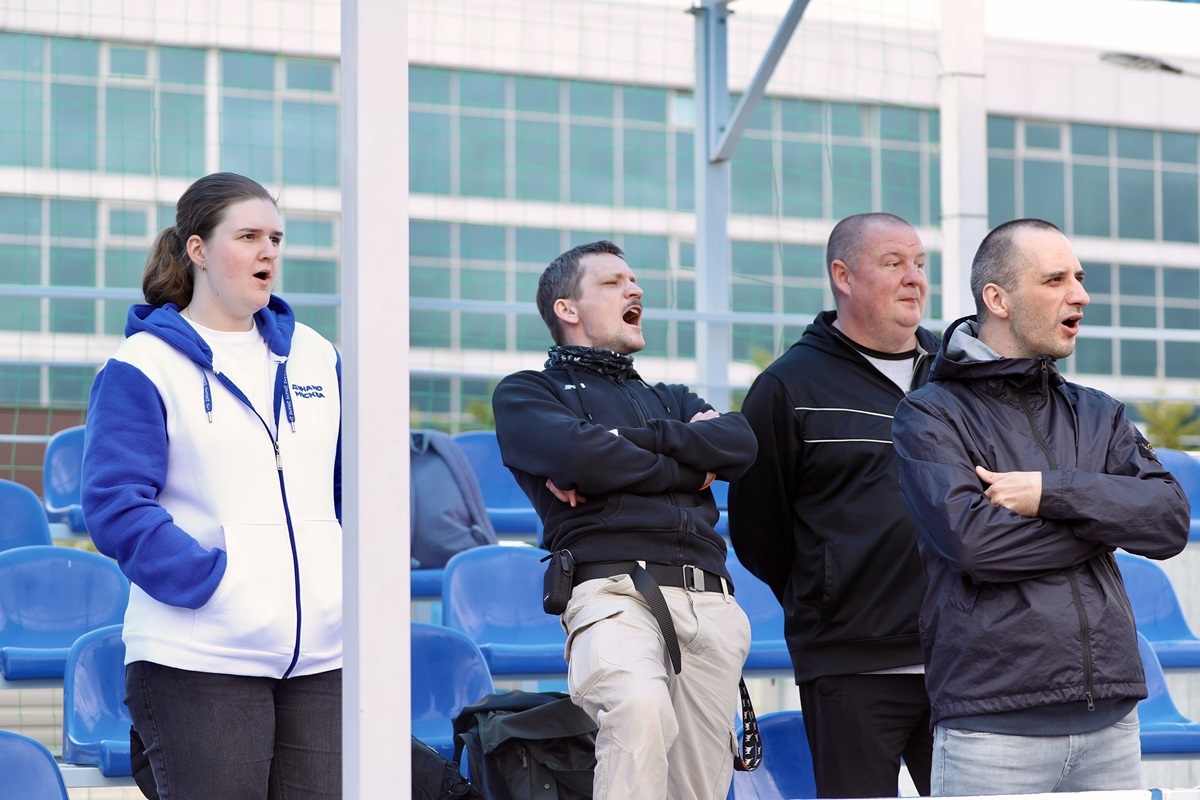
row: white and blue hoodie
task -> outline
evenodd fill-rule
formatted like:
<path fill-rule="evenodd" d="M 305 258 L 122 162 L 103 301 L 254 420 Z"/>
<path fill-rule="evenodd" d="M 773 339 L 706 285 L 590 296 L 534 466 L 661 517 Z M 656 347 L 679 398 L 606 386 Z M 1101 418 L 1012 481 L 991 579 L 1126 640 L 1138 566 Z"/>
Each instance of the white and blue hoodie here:
<path fill-rule="evenodd" d="M 85 438 L 82 501 L 87 526 L 98 549 L 116 560 L 133 584 L 124 627 L 127 664 L 142 660 L 193 671 L 279 678 L 318 673 L 342 666 L 342 536 L 340 522 L 340 357 L 335 348 L 312 329 L 296 323 L 291 307 L 275 296 L 254 318 L 275 362 L 273 426 L 260 417 L 242 391 L 223 374 L 208 345 L 172 305 L 130 307 L 125 340 L 98 375 L 91 392 Z"/>

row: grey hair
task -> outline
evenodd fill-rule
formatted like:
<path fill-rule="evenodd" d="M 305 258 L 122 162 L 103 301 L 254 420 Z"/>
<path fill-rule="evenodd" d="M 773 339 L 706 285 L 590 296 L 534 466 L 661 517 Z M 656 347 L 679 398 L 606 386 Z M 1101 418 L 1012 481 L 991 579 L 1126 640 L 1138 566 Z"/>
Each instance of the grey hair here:
<path fill-rule="evenodd" d="M 896 215 L 884 212 L 874 212 L 854 215 L 844 218 L 835 225 L 829 237 L 826 249 L 826 268 L 829 275 L 831 288 L 836 292 L 833 282 L 831 267 L 834 261 L 842 261 L 853 268 L 856 264 L 867 232 L 875 225 L 896 225 L 912 228 L 911 223 Z"/>

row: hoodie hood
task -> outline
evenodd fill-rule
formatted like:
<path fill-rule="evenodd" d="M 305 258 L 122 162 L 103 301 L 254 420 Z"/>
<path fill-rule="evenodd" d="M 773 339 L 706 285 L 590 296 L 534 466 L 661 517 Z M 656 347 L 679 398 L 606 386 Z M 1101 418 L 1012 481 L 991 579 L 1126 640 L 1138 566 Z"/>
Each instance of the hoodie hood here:
<path fill-rule="evenodd" d="M 1066 382 L 1057 369 L 1055 359 L 1048 356 L 1033 358 L 1008 358 L 999 354 L 979 338 L 980 325 L 976 316 L 968 316 L 957 320 L 948 326 L 941 340 L 941 346 L 932 368 L 930 381 L 943 381 L 999 380 L 1006 382 L 1016 389 L 1056 387 Z"/>
<path fill-rule="evenodd" d="M 135 304 L 129 309 L 125 331 L 126 338 L 138 332 L 147 332 L 166 342 L 202 367 L 211 370 L 213 366 L 213 355 L 211 349 L 188 322 L 180 315 L 181 307 L 173 303 L 167 303 L 160 307 L 147 304 Z M 284 300 L 272 294 L 268 305 L 254 314 L 255 324 L 274 355 L 285 358 L 290 354 L 291 344 L 296 322 L 293 310 Z"/>

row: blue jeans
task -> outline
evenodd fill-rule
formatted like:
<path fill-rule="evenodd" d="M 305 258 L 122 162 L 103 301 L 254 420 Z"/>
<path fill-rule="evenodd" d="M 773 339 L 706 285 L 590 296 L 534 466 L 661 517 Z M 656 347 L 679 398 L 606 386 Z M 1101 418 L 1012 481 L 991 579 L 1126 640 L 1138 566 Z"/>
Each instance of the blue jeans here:
<path fill-rule="evenodd" d="M 161 800 L 341 800 L 341 716 L 342 670 L 286 679 L 277 679 L 194 672 L 141 661 L 128 665 L 126 672 L 126 701 L 136 731 L 144 744 Z"/>
<path fill-rule="evenodd" d="M 1122 720 L 1108 727 L 1091 733 L 1057 736 L 1026 736 L 968 731 L 940 727 L 935 727 L 931 794 L 937 796 L 981 795 L 1135 789 L 1142 789 L 1138 716 L 1136 709 Z"/>

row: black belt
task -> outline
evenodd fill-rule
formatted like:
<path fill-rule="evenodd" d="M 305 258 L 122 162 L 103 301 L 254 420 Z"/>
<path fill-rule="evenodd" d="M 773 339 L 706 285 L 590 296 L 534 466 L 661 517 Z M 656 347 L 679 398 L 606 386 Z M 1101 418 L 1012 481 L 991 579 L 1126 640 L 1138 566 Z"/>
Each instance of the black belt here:
<path fill-rule="evenodd" d="M 734 595 L 734 588 L 731 582 L 719 575 L 693 566 L 676 566 L 653 563 L 645 563 L 644 568 L 658 585 L 689 589 L 695 591 L 723 592 Z M 641 566 L 637 561 L 622 561 L 618 562 L 596 562 L 575 565 L 574 584 L 577 585 L 585 581 L 625 574 L 633 575 L 635 568 Z"/>
<path fill-rule="evenodd" d="M 733 596 L 732 583 L 718 575 L 693 566 L 675 566 L 652 563 L 641 564 L 635 561 L 599 562 L 575 565 L 573 582 L 575 586 L 585 581 L 625 574 L 630 575 L 636 588 L 648 605 L 662 632 L 675 674 L 681 673 L 681 655 L 677 635 L 669 609 L 659 587 L 668 586 L 696 591 L 725 592 Z M 760 765 L 762 756 L 762 743 L 750 696 L 743 679 L 739 683 L 743 722 L 743 743 L 734 765 L 738 771 L 752 771 Z"/>

